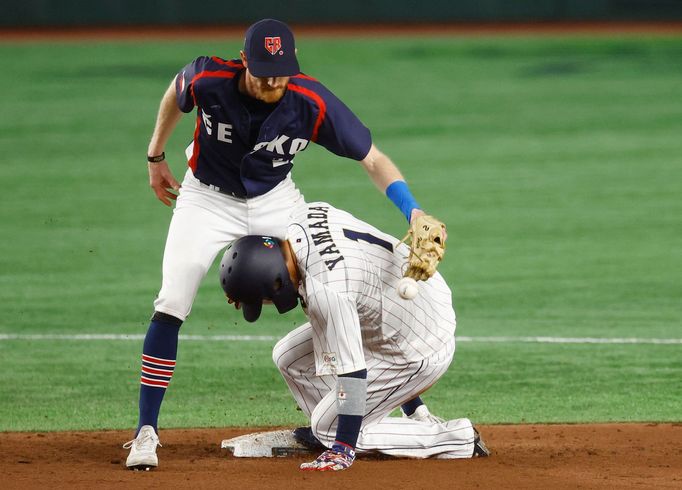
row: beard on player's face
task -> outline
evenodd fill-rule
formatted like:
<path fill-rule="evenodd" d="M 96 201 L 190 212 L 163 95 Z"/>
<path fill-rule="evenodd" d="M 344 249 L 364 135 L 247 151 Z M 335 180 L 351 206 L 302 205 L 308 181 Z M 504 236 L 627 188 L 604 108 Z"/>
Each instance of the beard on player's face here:
<path fill-rule="evenodd" d="M 246 69 L 245 83 L 247 94 L 252 97 L 267 103 L 274 103 L 279 101 L 284 95 L 290 77 L 278 77 L 260 78 L 254 76 Z"/>

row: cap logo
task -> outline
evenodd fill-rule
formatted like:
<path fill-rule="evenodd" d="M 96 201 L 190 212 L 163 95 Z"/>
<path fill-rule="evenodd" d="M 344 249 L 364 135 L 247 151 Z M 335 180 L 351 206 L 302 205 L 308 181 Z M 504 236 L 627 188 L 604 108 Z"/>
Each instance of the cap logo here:
<path fill-rule="evenodd" d="M 282 47 L 281 42 L 281 37 L 265 37 L 265 48 L 271 55 L 275 55 Z"/>
<path fill-rule="evenodd" d="M 263 245 L 268 248 L 270 249 L 274 248 L 275 244 L 274 240 L 268 237 L 263 237 Z"/>

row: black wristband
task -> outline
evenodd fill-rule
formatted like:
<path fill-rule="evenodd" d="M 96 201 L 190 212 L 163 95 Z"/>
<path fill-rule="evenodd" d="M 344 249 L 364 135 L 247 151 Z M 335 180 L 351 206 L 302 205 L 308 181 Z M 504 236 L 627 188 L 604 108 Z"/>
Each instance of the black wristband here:
<path fill-rule="evenodd" d="M 147 161 L 150 163 L 157 163 L 161 162 L 165 160 L 165 152 L 163 152 L 159 155 L 155 156 L 147 156 Z"/>

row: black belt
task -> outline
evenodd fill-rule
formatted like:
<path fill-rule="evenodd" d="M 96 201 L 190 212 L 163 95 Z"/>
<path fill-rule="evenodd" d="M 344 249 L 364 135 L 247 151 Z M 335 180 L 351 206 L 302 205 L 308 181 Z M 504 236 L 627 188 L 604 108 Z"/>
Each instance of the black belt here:
<path fill-rule="evenodd" d="M 228 196 L 243 199 L 247 197 L 246 195 L 240 192 L 233 191 L 222 189 L 218 186 L 212 184 L 208 184 L 201 181 L 197 179 L 200 184 L 208 188 L 213 191 L 215 191 Z"/>

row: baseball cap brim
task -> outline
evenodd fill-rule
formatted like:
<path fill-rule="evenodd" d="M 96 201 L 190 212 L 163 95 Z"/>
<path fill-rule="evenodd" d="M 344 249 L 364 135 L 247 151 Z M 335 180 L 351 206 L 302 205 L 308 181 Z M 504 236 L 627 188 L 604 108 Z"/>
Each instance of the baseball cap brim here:
<path fill-rule="evenodd" d="M 294 58 L 281 62 L 271 61 L 249 60 L 248 63 L 248 70 L 253 76 L 261 78 L 274 77 L 288 77 L 300 74 L 300 69 L 297 60 Z"/>

